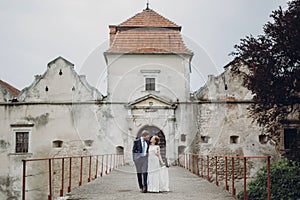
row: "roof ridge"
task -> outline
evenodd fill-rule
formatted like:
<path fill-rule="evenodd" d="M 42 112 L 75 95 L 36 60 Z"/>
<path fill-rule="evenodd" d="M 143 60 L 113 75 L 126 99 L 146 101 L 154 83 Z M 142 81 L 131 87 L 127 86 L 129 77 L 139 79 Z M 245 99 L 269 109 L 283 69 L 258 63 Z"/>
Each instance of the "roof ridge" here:
<path fill-rule="evenodd" d="M 141 12 L 136 14 L 120 24 L 117 26 L 122 27 L 126 26 L 133 27 L 177 27 L 177 28 L 181 26 L 178 26 L 177 24 L 166 18 L 157 12 L 152 9 L 148 8 L 150 9 L 145 9 Z M 148 19 L 153 18 L 150 20 Z"/>

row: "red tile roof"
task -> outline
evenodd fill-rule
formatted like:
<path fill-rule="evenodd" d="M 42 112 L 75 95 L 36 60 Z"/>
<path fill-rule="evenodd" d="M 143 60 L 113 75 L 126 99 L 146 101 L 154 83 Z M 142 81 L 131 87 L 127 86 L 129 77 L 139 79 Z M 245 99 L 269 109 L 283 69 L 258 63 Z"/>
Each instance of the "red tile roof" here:
<path fill-rule="evenodd" d="M 12 97 L 17 97 L 19 95 L 20 91 L 14 87 L 7 83 L 1 80 L 0 79 L 0 84 L 6 89 L 14 96 Z"/>
<path fill-rule="evenodd" d="M 150 9 L 146 9 L 139 13 L 117 26 L 110 26 L 110 33 L 111 37 L 110 48 L 106 51 L 109 53 L 178 53 L 193 54 L 185 45 L 183 41 L 180 33 L 181 27 L 179 26 Z"/>
<path fill-rule="evenodd" d="M 146 9 L 142 11 L 144 12 L 139 13 L 120 24 L 118 25 L 121 27 L 164 27 L 175 27 L 179 28 L 181 27 L 177 25 L 171 21 L 162 16 L 153 10 L 151 9 Z"/>

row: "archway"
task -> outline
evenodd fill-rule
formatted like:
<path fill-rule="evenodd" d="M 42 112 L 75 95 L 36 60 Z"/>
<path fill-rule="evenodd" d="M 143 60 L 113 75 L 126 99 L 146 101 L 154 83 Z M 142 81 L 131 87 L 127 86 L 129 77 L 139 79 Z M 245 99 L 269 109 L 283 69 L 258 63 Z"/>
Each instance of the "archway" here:
<path fill-rule="evenodd" d="M 162 130 L 155 126 L 151 126 L 145 125 L 147 126 L 142 127 L 139 131 L 137 135 L 137 137 L 141 137 L 142 132 L 145 130 L 147 130 L 150 134 L 150 136 L 154 136 L 155 135 L 159 137 L 160 138 L 160 142 L 159 147 L 160 145 L 162 159 L 165 160 L 166 156 L 166 143 L 165 136 Z"/>

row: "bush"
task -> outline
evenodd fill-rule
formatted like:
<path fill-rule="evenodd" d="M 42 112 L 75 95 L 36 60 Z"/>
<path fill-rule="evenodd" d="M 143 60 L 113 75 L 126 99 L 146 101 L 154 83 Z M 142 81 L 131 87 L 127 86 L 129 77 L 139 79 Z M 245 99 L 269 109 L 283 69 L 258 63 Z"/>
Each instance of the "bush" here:
<path fill-rule="evenodd" d="M 300 199 L 300 171 L 299 167 L 300 167 L 299 163 L 285 159 L 281 159 L 280 161 L 271 164 L 271 169 L 270 173 L 271 177 L 271 200 L 295 200 Z M 249 200 L 267 200 L 267 168 L 265 167 L 258 172 L 256 179 L 249 183 L 247 192 Z M 238 199 L 244 199 L 244 193 L 243 191 L 238 194 Z"/>

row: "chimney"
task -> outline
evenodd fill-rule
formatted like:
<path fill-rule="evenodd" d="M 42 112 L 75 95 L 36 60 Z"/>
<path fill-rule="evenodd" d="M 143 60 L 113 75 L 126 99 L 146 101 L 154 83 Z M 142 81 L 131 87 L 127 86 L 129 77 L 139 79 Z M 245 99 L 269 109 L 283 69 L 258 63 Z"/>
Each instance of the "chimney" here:
<path fill-rule="evenodd" d="M 114 25 L 109 25 L 110 35 L 110 46 L 111 46 L 113 42 L 117 31 L 117 27 Z"/>

